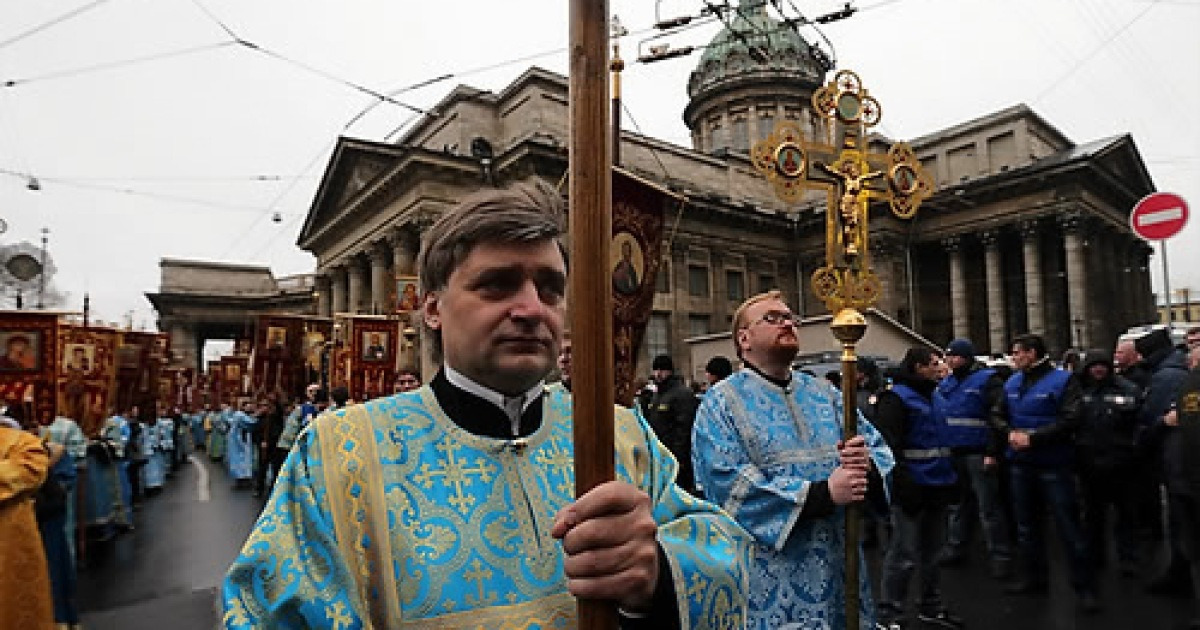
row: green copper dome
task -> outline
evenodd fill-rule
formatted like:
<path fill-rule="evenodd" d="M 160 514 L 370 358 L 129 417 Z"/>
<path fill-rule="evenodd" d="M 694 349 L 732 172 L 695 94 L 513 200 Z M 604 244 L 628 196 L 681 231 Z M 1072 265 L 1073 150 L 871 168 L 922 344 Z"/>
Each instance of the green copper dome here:
<path fill-rule="evenodd" d="M 767 0 L 740 0 L 737 9 L 728 15 L 732 20 L 710 43 L 689 79 L 688 93 L 692 100 L 702 99 L 712 92 L 747 84 L 760 83 L 765 80 L 804 84 L 811 89 L 823 85 L 828 61 L 787 24 L 770 16 L 767 11 Z"/>

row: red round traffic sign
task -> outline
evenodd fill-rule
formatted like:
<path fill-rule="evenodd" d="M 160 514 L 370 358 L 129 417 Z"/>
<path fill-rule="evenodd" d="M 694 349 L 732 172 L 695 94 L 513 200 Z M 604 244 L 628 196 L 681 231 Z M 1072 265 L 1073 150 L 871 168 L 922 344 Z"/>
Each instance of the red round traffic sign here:
<path fill-rule="evenodd" d="M 1130 226 L 1136 234 L 1146 240 L 1163 240 L 1175 236 L 1186 225 L 1189 214 L 1188 204 L 1181 196 L 1172 193 L 1158 192 L 1146 196 L 1137 203 L 1130 214 Z"/>

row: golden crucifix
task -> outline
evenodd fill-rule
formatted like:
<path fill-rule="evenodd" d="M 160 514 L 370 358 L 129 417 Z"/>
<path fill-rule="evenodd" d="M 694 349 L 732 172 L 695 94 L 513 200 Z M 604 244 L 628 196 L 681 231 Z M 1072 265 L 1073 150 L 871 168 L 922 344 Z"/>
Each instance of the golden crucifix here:
<path fill-rule="evenodd" d="M 901 219 L 912 218 L 921 202 L 933 192 L 933 185 L 908 145 L 898 141 L 885 153 L 871 153 L 865 130 L 881 121 L 881 108 L 877 100 L 870 96 L 855 72 L 843 70 L 813 94 L 812 102 L 815 112 L 826 120 L 824 142 L 806 139 L 796 121 L 781 121 L 769 137 L 753 146 L 750 159 L 773 186 L 777 197 L 789 204 L 800 202 L 806 192 L 814 189 L 827 191 L 825 264 L 815 271 L 810 281 L 814 292 L 834 315 L 831 331 L 844 347 L 842 355 L 843 435 L 847 440 L 857 434 L 857 360 L 855 347 L 866 332 L 866 321 L 860 311 L 874 304 L 883 288 L 870 267 L 868 235 L 869 204 L 873 200 L 889 202 L 892 212 Z M 859 507 L 851 504 L 846 511 L 845 550 L 845 581 L 847 629 L 856 630 L 860 627 L 858 522 Z"/>

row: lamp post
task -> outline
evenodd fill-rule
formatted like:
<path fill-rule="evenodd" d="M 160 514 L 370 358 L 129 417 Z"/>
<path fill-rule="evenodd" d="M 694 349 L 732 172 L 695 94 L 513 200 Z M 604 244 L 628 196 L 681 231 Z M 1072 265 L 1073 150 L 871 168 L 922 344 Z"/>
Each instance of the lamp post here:
<path fill-rule="evenodd" d="M 45 277 L 46 273 L 46 261 L 48 237 L 49 229 L 44 226 L 41 230 L 41 245 L 40 260 L 41 268 L 39 278 L 39 283 L 37 309 L 41 310 L 44 309 Z"/>

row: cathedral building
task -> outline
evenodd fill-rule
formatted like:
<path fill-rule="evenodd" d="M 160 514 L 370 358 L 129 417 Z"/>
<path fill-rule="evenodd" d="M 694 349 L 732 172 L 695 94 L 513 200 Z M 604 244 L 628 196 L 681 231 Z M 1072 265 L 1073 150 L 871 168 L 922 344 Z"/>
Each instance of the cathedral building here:
<path fill-rule="evenodd" d="M 969 336 L 983 352 L 1005 353 L 1011 336 L 1028 331 L 1044 334 L 1054 352 L 1070 347 L 1109 347 L 1126 327 L 1156 319 L 1148 269 L 1151 248 L 1131 233 L 1127 213 L 1154 186 L 1131 135 L 1122 135 L 1076 144 L 1027 106 L 1019 104 L 909 141 L 938 189 L 913 220 L 898 220 L 882 205 L 870 209 L 871 255 L 884 289 L 877 308 L 937 344 Z M 621 169 L 683 196 L 677 215 L 668 218 L 653 310 L 642 346 L 639 365 L 658 353 L 671 353 L 683 374 L 694 375 L 684 340 L 728 330 L 734 309 L 747 295 L 779 288 L 793 307 L 811 317 L 825 309 L 809 289 L 809 277 L 824 259 L 824 195 L 791 208 L 779 201 L 748 159 L 750 147 L 783 120 L 796 121 L 808 134 L 824 134 L 823 120 L 811 110 L 811 94 L 831 76 L 827 59 L 787 26 L 768 15 L 764 3 L 746 2 L 740 14 L 705 50 L 686 86 L 690 100 L 683 114 L 694 145 L 688 148 L 624 130 L 621 137 Z M 413 275 L 422 233 L 439 214 L 475 189 L 535 178 L 558 184 L 567 169 L 568 111 L 567 78 L 534 66 L 497 93 L 459 85 L 395 144 L 340 137 L 296 244 L 317 257 L 318 314 L 391 312 L 397 276 Z M 886 148 L 891 139 L 873 137 L 871 145 Z"/>

